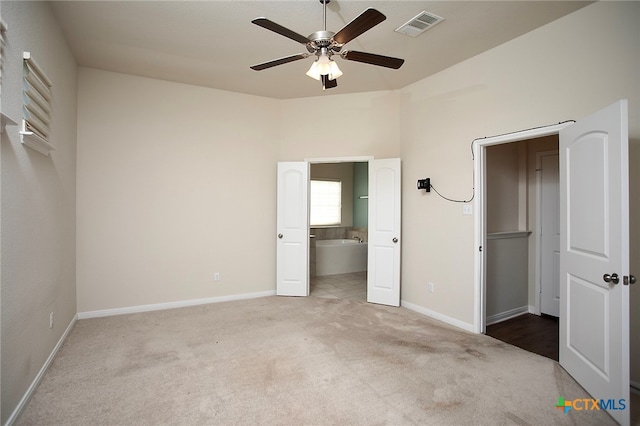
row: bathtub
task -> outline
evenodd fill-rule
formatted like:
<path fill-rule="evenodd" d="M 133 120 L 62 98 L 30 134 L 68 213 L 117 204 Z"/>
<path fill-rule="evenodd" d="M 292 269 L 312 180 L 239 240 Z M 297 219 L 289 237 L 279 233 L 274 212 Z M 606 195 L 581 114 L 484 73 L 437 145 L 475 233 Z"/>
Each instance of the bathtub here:
<path fill-rule="evenodd" d="M 356 240 L 342 239 L 334 239 L 332 240 L 320 240 L 316 241 L 316 276 L 322 276 L 367 271 L 367 243 L 360 243 Z"/>

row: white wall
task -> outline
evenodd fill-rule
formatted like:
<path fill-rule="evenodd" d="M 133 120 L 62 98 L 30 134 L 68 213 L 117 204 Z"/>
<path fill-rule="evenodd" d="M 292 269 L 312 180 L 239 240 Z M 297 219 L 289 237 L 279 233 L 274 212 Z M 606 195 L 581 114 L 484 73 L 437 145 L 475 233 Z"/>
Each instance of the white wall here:
<path fill-rule="evenodd" d="M 521 192 L 526 193 L 526 185 L 521 185 L 521 175 L 526 182 L 526 173 L 523 177 L 522 168 L 526 169 L 526 161 L 523 165 L 520 160 L 522 143 L 511 143 L 487 147 L 486 152 L 486 207 L 487 233 L 526 230 L 521 224 L 520 215 L 526 216 L 526 203 L 521 207 Z"/>
<path fill-rule="evenodd" d="M 279 104 L 274 100 L 108 72 L 81 68 L 79 74 L 77 244 L 78 248 L 77 287 L 79 312 L 83 312 L 268 291 L 274 290 L 275 262 L 275 197 Z M 214 282 L 215 272 L 221 273 L 221 282 Z"/>
<path fill-rule="evenodd" d="M 486 199 L 487 243 L 485 251 L 486 255 L 486 314 L 488 325 L 515 315 L 514 311 L 528 306 L 528 235 L 524 234 L 516 238 L 512 235 L 505 235 L 504 232 L 525 231 L 531 230 L 526 225 L 526 194 L 527 190 L 526 179 L 526 142 L 519 142 L 486 147 Z"/>
<path fill-rule="evenodd" d="M 450 198 L 467 198 L 471 195 L 473 166 L 470 147 L 472 139 L 555 123 L 568 119 L 579 119 L 622 98 L 629 98 L 630 139 L 633 169 L 639 166 L 640 122 L 640 2 L 598 2 L 552 23 L 401 90 L 401 156 L 403 160 L 403 224 L 402 299 L 419 306 L 468 324 L 473 323 L 474 241 L 472 216 L 463 216 L 460 205 L 443 201 L 433 193 L 425 194 L 414 189 L 417 178 L 430 176 L 432 184 Z M 632 309 L 632 380 L 640 381 L 640 309 Z M 632 215 L 632 270 L 640 271 L 638 214 Z M 640 210 L 640 187 L 632 175 L 631 212 Z M 634 306 L 640 306 L 639 292 L 632 288 Z M 435 283 L 435 293 L 427 293 L 427 281 Z"/>
<path fill-rule="evenodd" d="M 30 51 L 37 62 L 52 81 L 53 106 L 50 142 L 56 147 L 49 158 L 20 144 L 19 126 L 9 126 L 2 135 L 1 150 L 1 294 L 1 353 L 2 424 L 9 418 L 76 313 L 75 268 L 76 104 L 76 63 L 67 46 L 64 37 L 50 11 L 48 4 L 36 2 L 1 2 L 2 18 L 8 26 L 2 80 L 2 111 L 15 121 L 22 119 L 22 51 Z M 54 327 L 49 329 L 49 314 L 54 312 Z"/>
<path fill-rule="evenodd" d="M 399 100 L 398 95 L 392 92 L 370 92 L 350 95 L 338 95 L 282 101 L 280 161 L 300 161 L 307 158 L 346 157 L 355 156 L 374 156 L 378 158 L 399 157 L 399 121 L 398 112 Z"/>
<path fill-rule="evenodd" d="M 488 234 L 486 246 L 486 316 L 488 325 L 507 319 L 517 314 L 527 312 L 528 304 L 527 272 L 528 251 L 526 234 Z"/>

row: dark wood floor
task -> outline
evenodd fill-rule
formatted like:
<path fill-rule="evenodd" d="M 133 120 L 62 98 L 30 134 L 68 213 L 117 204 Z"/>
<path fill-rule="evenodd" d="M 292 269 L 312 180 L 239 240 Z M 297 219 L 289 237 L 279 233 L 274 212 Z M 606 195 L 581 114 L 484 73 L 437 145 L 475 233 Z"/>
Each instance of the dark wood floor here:
<path fill-rule="evenodd" d="M 486 329 L 486 334 L 500 340 L 526 350 L 558 361 L 559 357 L 558 351 L 559 331 L 559 323 L 558 318 L 545 315 L 539 316 L 531 314 L 525 314 L 512 319 L 488 326 Z"/>

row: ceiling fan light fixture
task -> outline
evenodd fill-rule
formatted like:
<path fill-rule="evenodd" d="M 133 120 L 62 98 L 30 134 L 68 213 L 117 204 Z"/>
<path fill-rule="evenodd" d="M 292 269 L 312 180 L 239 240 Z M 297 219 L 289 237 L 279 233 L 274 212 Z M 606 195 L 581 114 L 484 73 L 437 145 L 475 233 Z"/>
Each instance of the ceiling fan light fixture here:
<path fill-rule="evenodd" d="M 336 62 L 329 58 L 329 56 L 323 54 L 318 56 L 317 60 L 313 62 L 306 75 L 316 80 L 320 80 L 322 75 L 328 76 L 329 80 L 333 80 L 343 75 Z"/>
<path fill-rule="evenodd" d="M 319 81 L 321 75 L 318 69 L 318 62 L 314 61 L 309 69 L 306 74 L 308 76 L 314 79 Z"/>
<path fill-rule="evenodd" d="M 321 54 L 323 55 L 320 55 L 317 61 L 317 68 L 320 75 L 329 75 L 331 71 L 331 65 L 330 65 L 332 61 L 330 59 L 327 55 Z"/>
<path fill-rule="evenodd" d="M 330 62 L 330 66 L 329 79 L 333 80 L 343 75 L 343 73 L 339 68 L 336 62 L 332 60 Z"/>

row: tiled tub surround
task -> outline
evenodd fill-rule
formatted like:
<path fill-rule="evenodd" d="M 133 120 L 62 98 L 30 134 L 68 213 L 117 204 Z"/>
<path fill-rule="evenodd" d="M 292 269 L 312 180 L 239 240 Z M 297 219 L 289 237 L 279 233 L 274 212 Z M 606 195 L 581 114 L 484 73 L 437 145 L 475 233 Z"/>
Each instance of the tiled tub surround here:
<path fill-rule="evenodd" d="M 339 239 L 350 239 L 354 237 L 358 237 L 364 242 L 368 242 L 368 228 L 350 227 L 325 227 L 323 228 L 311 228 L 310 233 L 315 236 L 316 240 Z"/>
<path fill-rule="evenodd" d="M 320 240 L 337 239 L 353 239 L 358 238 L 365 244 L 368 240 L 368 228 L 364 227 L 325 227 L 321 228 L 311 228 L 309 233 L 313 236 L 310 240 L 309 258 L 310 264 L 310 277 L 316 277 L 317 266 L 316 259 L 316 241 Z"/>

